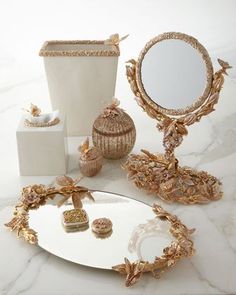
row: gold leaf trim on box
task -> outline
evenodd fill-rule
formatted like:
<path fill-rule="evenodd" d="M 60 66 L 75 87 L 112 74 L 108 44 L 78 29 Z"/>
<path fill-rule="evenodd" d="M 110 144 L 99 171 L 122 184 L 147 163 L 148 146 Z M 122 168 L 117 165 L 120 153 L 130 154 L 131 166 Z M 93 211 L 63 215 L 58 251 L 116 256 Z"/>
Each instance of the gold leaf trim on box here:
<path fill-rule="evenodd" d="M 49 122 L 45 123 L 35 123 L 31 122 L 27 119 L 25 119 L 24 124 L 25 122 L 25 126 L 30 127 L 47 127 L 54 126 L 60 123 L 60 119 L 59 118 L 55 118 L 55 119 Z"/>
<path fill-rule="evenodd" d="M 46 57 L 69 56 L 67 57 L 86 56 L 98 56 L 103 57 L 101 56 L 108 57 L 119 56 L 120 54 L 119 45 L 117 44 L 106 45 L 104 40 L 52 40 L 50 41 L 46 41 L 43 45 L 39 53 L 39 56 Z M 100 45 L 107 49 L 81 49 L 77 48 L 76 50 L 50 50 L 47 48 L 51 45 Z"/>

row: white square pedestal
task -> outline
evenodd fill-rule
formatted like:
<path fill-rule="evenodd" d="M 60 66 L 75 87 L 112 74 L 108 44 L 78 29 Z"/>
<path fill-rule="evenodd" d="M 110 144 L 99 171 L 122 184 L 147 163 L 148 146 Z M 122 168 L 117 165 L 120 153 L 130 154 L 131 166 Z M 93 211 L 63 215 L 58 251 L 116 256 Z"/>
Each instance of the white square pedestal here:
<path fill-rule="evenodd" d="M 18 155 L 20 175 L 24 176 L 33 175 L 31 176 L 40 175 L 55 175 L 66 174 L 67 166 L 67 136 L 65 118 L 60 115 L 60 122 L 56 125 L 48 127 L 28 127 L 24 125 L 24 117 L 22 116 L 17 129 L 16 134 L 17 139 Z"/>

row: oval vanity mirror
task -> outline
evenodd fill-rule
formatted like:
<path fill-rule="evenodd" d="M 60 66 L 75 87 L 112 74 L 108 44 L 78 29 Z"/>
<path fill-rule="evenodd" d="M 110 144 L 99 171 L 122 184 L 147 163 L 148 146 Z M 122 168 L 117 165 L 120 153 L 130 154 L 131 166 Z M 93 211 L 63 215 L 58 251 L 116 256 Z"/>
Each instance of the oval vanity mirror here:
<path fill-rule="evenodd" d="M 188 134 L 186 127 L 200 121 L 202 117 L 212 112 L 219 98 L 219 94 L 222 87 L 227 69 L 231 68 L 228 63 L 218 59 L 221 69 L 214 73 L 212 63 L 207 50 L 193 37 L 179 32 L 168 32 L 155 37 L 149 41 L 141 52 L 137 61 L 129 60 L 126 68 L 127 78 L 138 103 L 149 116 L 158 121 L 157 128 L 164 133 L 163 143 L 165 154 L 153 154 L 142 149 L 142 155 L 131 155 L 123 165 L 128 172 L 129 178 L 133 180 L 139 188 L 143 188 L 150 193 L 154 193 L 161 198 L 169 202 L 177 201 L 185 204 L 206 203 L 212 200 L 217 200 L 222 197 L 221 184 L 217 178 L 205 172 L 179 166 L 174 154 L 175 148 L 181 144 L 184 136 Z"/>
<path fill-rule="evenodd" d="M 210 89 L 213 71 L 210 59 L 205 49 L 200 45 L 197 50 L 194 46 L 195 44 L 190 37 L 186 43 L 179 39 L 164 39 L 158 38 L 153 40 L 152 40 L 141 54 L 142 63 L 141 61 L 140 79 L 143 90 L 152 101 L 164 109 L 171 110 L 169 113 L 176 114 L 184 113 L 184 110 L 192 109 L 201 103 L 208 96 Z"/>

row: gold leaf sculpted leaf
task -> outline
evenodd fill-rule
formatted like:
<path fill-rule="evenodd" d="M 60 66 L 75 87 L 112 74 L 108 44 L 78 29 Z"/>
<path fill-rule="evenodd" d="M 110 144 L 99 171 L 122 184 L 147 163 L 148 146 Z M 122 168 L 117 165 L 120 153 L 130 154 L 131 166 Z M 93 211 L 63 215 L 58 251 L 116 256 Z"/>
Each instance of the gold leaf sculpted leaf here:
<path fill-rule="evenodd" d="M 68 198 L 72 197 L 73 201 L 77 207 L 82 207 L 82 203 L 81 200 L 86 197 L 94 201 L 91 192 L 87 188 L 80 186 L 76 185 L 79 180 L 74 180 L 70 177 L 64 175 L 56 178 L 56 182 L 59 186 L 59 188 L 52 187 L 47 187 L 41 184 L 28 186 L 22 189 L 21 197 L 15 208 L 13 216 L 10 222 L 6 223 L 5 226 L 16 232 L 19 237 L 23 237 L 27 241 L 32 244 L 37 244 L 37 232 L 30 228 L 29 227 L 28 218 L 29 220 L 29 210 L 36 209 L 45 204 L 47 200 L 53 198 L 58 194 L 63 196 L 62 200 L 58 204 L 60 207 Z"/>
<path fill-rule="evenodd" d="M 56 183 L 61 186 L 70 186 L 74 184 L 74 182 L 72 178 L 65 175 L 64 176 L 60 176 L 56 177 Z"/>
<path fill-rule="evenodd" d="M 154 203 L 153 207 L 153 211 L 157 216 L 157 218 L 170 222 L 170 233 L 175 237 L 175 241 L 172 242 L 170 246 L 163 249 L 163 255 L 160 257 L 156 257 L 153 262 L 144 261 L 140 260 L 135 262 L 131 262 L 126 258 L 124 258 L 125 263 L 116 265 L 111 268 L 123 275 L 126 275 L 126 279 L 125 284 L 128 287 L 132 286 L 140 280 L 143 273 L 151 273 L 155 278 L 159 278 L 161 274 L 162 274 L 175 265 L 181 258 L 186 257 L 191 257 L 195 251 L 193 247 L 193 243 L 189 236 L 194 232 L 194 229 L 189 230 L 177 217 L 172 215 L 166 211 L 160 206 Z"/>

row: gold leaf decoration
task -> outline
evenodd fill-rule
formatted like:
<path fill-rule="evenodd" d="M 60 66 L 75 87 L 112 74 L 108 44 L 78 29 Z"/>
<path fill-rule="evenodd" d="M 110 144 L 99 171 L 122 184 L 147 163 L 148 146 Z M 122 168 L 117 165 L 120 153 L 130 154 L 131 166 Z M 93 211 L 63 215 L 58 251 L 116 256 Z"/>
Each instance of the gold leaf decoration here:
<path fill-rule="evenodd" d="M 82 202 L 80 201 L 86 197 L 94 201 L 91 192 L 87 188 L 77 185 L 78 180 L 74 180 L 70 177 L 65 175 L 56 178 L 56 182 L 59 187 L 47 187 L 41 184 L 37 185 L 37 184 L 29 186 L 23 188 L 21 194 L 19 201 L 15 207 L 13 217 L 5 226 L 16 232 L 19 237 L 23 237 L 27 241 L 32 244 L 37 244 L 37 232 L 30 228 L 29 227 L 28 218 L 29 220 L 29 210 L 37 209 L 45 204 L 49 200 L 47 199 L 52 199 L 58 194 L 63 196 L 62 200 L 58 204 L 60 207 L 65 201 L 71 197 L 75 207 L 82 208 Z"/>
<path fill-rule="evenodd" d="M 146 151 L 142 151 L 144 154 L 136 155 L 131 155 L 122 166 L 128 173 L 128 178 L 133 181 L 137 187 L 146 190 L 148 193 L 153 194 L 168 202 L 179 202 L 185 204 L 193 204 L 197 203 L 202 204 L 215 200 L 219 200 L 222 196 L 221 183 L 216 177 L 212 176 L 205 172 L 192 169 L 185 167 L 178 167 L 178 161 L 173 157 L 169 159 L 164 155 L 158 154 L 152 154 Z"/>
<path fill-rule="evenodd" d="M 125 282 L 126 287 L 129 287 L 135 284 L 141 277 L 144 271 L 144 270 L 146 263 L 147 262 L 142 262 L 140 261 L 131 263 L 127 258 L 124 258 L 125 262 L 125 264 L 118 265 L 113 267 L 112 269 L 122 274 L 126 274 L 126 284 Z"/>
<path fill-rule="evenodd" d="M 90 148 L 89 143 L 89 137 L 87 137 L 82 143 L 79 147 L 78 149 L 80 152 L 80 159 L 83 161 L 90 161 L 99 158 L 101 158 L 102 155 L 100 150 L 96 147 L 92 146 Z"/>
<path fill-rule="evenodd" d="M 104 43 L 106 45 L 119 45 L 120 42 L 126 39 L 129 35 L 126 35 L 120 38 L 118 33 L 112 35 L 108 38 L 110 39 L 105 40 Z"/>
<path fill-rule="evenodd" d="M 109 118 L 114 117 L 118 115 L 122 113 L 120 112 L 124 112 L 123 111 L 122 109 L 118 107 L 120 105 L 120 101 L 116 98 L 113 98 L 111 104 L 106 107 L 103 111 L 101 115 L 104 118 L 111 117 Z"/>
<path fill-rule="evenodd" d="M 25 111 L 29 112 L 33 117 L 37 117 L 40 116 L 41 112 L 41 109 L 39 108 L 35 105 L 31 103 L 29 111 L 28 109 L 25 109 Z"/>
<path fill-rule="evenodd" d="M 74 182 L 72 178 L 65 175 L 64 176 L 60 176 L 56 177 L 56 183 L 61 186 L 71 186 L 75 183 Z"/>
<path fill-rule="evenodd" d="M 143 273 L 150 273 L 156 278 L 158 278 L 170 268 L 174 266 L 178 261 L 184 257 L 191 257 L 195 252 L 192 240 L 191 241 L 190 236 L 196 229 L 188 229 L 176 216 L 172 215 L 166 211 L 160 206 L 154 203 L 153 207 L 153 211 L 157 217 L 170 223 L 170 234 L 172 234 L 175 239 L 170 246 L 163 249 L 163 256 L 155 258 L 154 262 L 142 261 L 130 262 L 126 257 L 124 263 L 113 266 L 113 269 L 123 275 L 126 275 L 126 279 L 125 284 L 128 287 L 133 285 L 139 281 Z"/>
<path fill-rule="evenodd" d="M 232 68 L 232 66 L 230 66 L 228 62 L 223 61 L 223 60 L 218 58 L 218 60 L 217 58 L 218 62 L 222 68 L 222 69 L 226 70 Z M 227 74 L 226 71 L 225 73 Z"/>
<path fill-rule="evenodd" d="M 79 147 L 79 151 L 82 153 L 87 153 L 89 149 L 89 137 L 85 137 L 87 138 L 83 141 Z"/>

